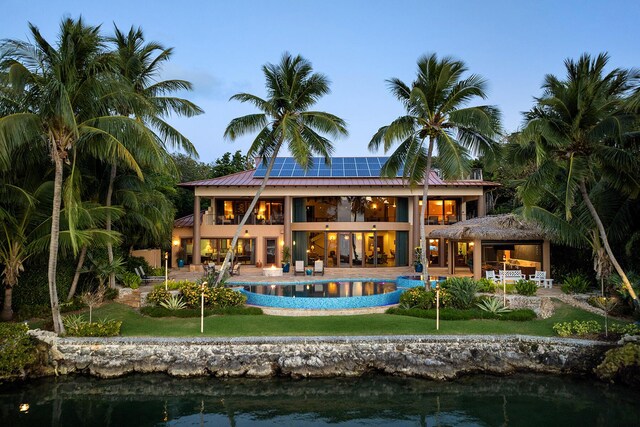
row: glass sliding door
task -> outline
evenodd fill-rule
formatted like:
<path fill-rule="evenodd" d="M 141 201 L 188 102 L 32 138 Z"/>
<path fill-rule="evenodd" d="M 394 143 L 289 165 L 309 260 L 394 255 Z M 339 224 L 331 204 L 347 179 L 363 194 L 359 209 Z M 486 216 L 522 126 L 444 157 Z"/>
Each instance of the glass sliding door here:
<path fill-rule="evenodd" d="M 339 267 L 351 267 L 351 233 L 339 233 Z"/>

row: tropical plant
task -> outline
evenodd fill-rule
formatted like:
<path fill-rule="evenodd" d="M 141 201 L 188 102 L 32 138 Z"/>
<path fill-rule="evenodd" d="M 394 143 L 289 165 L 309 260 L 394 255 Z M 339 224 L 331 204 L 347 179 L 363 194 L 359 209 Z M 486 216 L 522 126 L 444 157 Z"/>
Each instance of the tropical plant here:
<path fill-rule="evenodd" d="M 497 288 L 497 285 L 493 280 L 485 278 L 481 278 L 481 279 L 477 281 L 476 286 L 477 284 L 477 292 L 495 293 Z"/>
<path fill-rule="evenodd" d="M 29 326 L 23 323 L 16 323 L 0 323 L 0 377 L 4 377 L 17 374 L 23 374 L 25 367 L 37 361 L 38 353 L 36 347 L 37 341 L 28 334 Z"/>
<path fill-rule="evenodd" d="M 246 156 L 259 156 L 267 166 L 262 182 L 238 226 L 220 270 L 217 283 L 224 278 L 234 249 L 240 234 L 268 181 L 276 158 L 281 148 L 285 144 L 297 163 L 305 169 L 311 164 L 313 154 L 316 153 L 325 158 L 325 163 L 329 164 L 333 148 L 332 142 L 320 134 L 327 134 L 335 138 L 347 135 L 346 123 L 337 116 L 324 112 L 309 110 L 321 97 L 329 93 L 329 81 L 326 76 L 313 72 L 311 63 L 299 55 L 293 56 L 285 52 L 278 64 L 265 64 L 262 69 L 266 81 L 267 95 L 266 99 L 247 93 L 240 93 L 232 96 L 231 100 L 251 103 L 262 112 L 236 118 L 231 121 L 225 130 L 224 136 L 233 140 L 247 133 L 258 132 Z"/>
<path fill-rule="evenodd" d="M 585 276 L 581 274 L 574 274 L 566 277 L 564 281 L 561 285 L 561 289 L 563 293 L 570 294 L 576 294 L 585 293 L 589 288 L 591 284 Z"/>
<path fill-rule="evenodd" d="M 87 322 L 86 318 L 81 314 L 70 314 L 63 317 L 63 321 L 64 325 L 67 330 L 77 329 Z"/>
<path fill-rule="evenodd" d="M 136 98 L 136 102 L 117 102 L 114 107 L 117 113 L 125 117 L 132 116 L 144 123 L 150 129 L 155 130 L 154 139 L 144 140 L 124 140 L 126 147 L 141 164 L 145 164 L 158 171 L 169 170 L 176 174 L 175 167 L 165 148 L 167 142 L 174 148 L 179 148 L 188 154 L 197 156 L 196 150 L 187 138 L 166 122 L 165 118 L 172 114 L 180 116 L 192 117 L 203 112 L 198 106 L 188 100 L 168 95 L 177 91 L 187 91 L 192 89 L 191 83 L 184 80 L 174 80 L 156 81 L 163 64 L 171 58 L 172 51 L 155 42 L 146 43 L 142 30 L 131 27 L 126 35 L 116 26 L 114 30 L 115 34 L 110 40 L 115 46 L 115 69 Z M 119 159 L 115 153 L 108 161 L 111 165 L 110 175 L 105 204 L 111 206 Z M 113 262 L 113 246 L 107 245 L 108 259 Z M 112 288 L 115 284 L 115 273 L 109 276 L 109 284 Z M 111 230 L 111 217 L 107 219 L 106 229 Z"/>
<path fill-rule="evenodd" d="M 182 299 L 182 298 L 176 295 L 172 295 L 164 301 L 160 302 L 160 306 L 172 311 L 184 309 L 187 305 L 186 304 Z"/>
<path fill-rule="evenodd" d="M 55 167 L 49 255 L 48 282 L 54 330 L 57 334 L 65 333 L 60 314 L 55 275 L 58 260 L 60 214 L 63 195 L 64 163 L 72 165 L 64 196 L 71 232 L 75 229 L 74 205 L 77 205 L 79 176 L 74 167 L 77 151 L 84 151 L 99 159 L 108 161 L 113 158 L 113 153 L 137 174 L 141 175 L 140 169 L 123 141 L 132 139 L 154 143 L 154 136 L 143 123 L 132 118 L 111 115 L 114 105 L 135 103 L 128 88 L 121 84 L 112 71 L 112 57 L 106 49 L 104 39 L 99 32 L 99 27 L 85 25 L 82 19 L 65 18 L 61 23 L 57 45 L 51 45 L 34 25 L 29 24 L 33 43 L 16 40 L 5 40 L 0 45 L 0 73 L 5 101 L 17 106 L 16 111 L 0 118 L 0 168 L 6 168 L 11 164 L 12 154 L 17 148 L 31 144 L 45 144 Z M 77 249 L 77 243 L 71 235 L 73 247 Z"/>
<path fill-rule="evenodd" d="M 512 311 L 512 310 L 504 306 L 502 300 L 499 298 L 493 297 L 491 298 L 483 298 L 480 303 L 476 303 L 476 307 L 477 306 L 484 311 L 494 314 L 499 314 L 508 313 Z"/>
<path fill-rule="evenodd" d="M 284 263 L 290 263 L 291 259 L 291 251 L 289 246 L 285 245 L 283 245 L 281 253 L 282 261 Z"/>
<path fill-rule="evenodd" d="M 597 263 L 609 262 L 620 276 L 627 291 L 638 305 L 637 296 L 610 246 L 607 230 L 593 201 L 596 192 L 602 192 L 609 188 L 623 195 L 635 196 L 640 189 L 640 182 L 636 177 L 640 158 L 631 150 L 627 150 L 626 145 L 637 125 L 637 115 L 626 109 L 625 99 L 629 96 L 640 75 L 636 70 L 615 69 L 605 74 L 605 68 L 610 57 L 603 53 L 594 58 L 587 54 L 582 55 L 577 61 L 570 59 L 565 60 L 566 76 L 564 80 L 549 74 L 545 78 L 542 97 L 536 99 L 536 104 L 525 116 L 525 125 L 520 135 L 521 144 L 524 150 L 534 154 L 537 162 L 537 169 L 524 182 L 518 190 L 525 204 L 525 214 L 540 221 L 549 228 L 561 231 L 558 238 L 573 244 L 582 237 L 564 227 L 557 217 L 537 205 L 542 198 L 548 196 L 548 183 L 560 180 L 563 184 L 562 194 L 563 220 L 570 223 L 578 206 L 578 197 L 582 200 L 586 214 L 580 219 L 583 224 L 582 229 L 593 230 L 591 241 Z M 585 222 L 588 216 L 590 223 Z"/>
<path fill-rule="evenodd" d="M 141 277 L 136 274 L 131 272 L 126 271 L 122 273 L 121 277 L 121 281 L 124 286 L 133 289 L 138 289 L 142 282 L 142 281 Z"/>
<path fill-rule="evenodd" d="M 476 97 L 486 99 L 486 82 L 479 76 L 473 74 L 463 78 L 467 68 L 463 62 L 447 57 L 439 59 L 435 53 L 418 58 L 418 69 L 416 79 L 410 86 L 395 77 L 387 81 L 391 92 L 404 106 L 406 113 L 375 133 L 369 144 L 369 150 L 376 151 L 381 145 L 386 153 L 395 143 L 399 144 L 380 171 L 382 176 L 395 177 L 402 168 L 404 178 L 413 184 L 422 182 L 423 188 L 420 216 L 422 222 L 426 216 L 428 194 L 433 155 L 437 152 L 440 168 L 446 178 L 462 178 L 469 169 L 469 154 L 484 154 L 485 160 L 490 163 L 496 158 L 497 145 L 494 140 L 501 130 L 498 108 L 490 106 L 463 107 Z M 420 232 L 421 262 L 425 269 L 425 286 L 428 281 L 427 244 L 425 227 L 421 223 Z"/>
<path fill-rule="evenodd" d="M 579 336 L 583 336 L 597 334 L 601 332 L 601 327 L 599 323 L 594 320 L 582 321 L 575 320 L 572 322 L 560 322 L 553 325 L 553 329 L 559 335 L 565 337 L 574 335 Z"/>
<path fill-rule="evenodd" d="M 529 280 L 519 280 L 515 285 L 516 292 L 521 295 L 527 296 L 531 296 L 536 295 L 538 288 L 537 284 L 533 281 Z"/>
<path fill-rule="evenodd" d="M 464 277 L 449 277 L 444 283 L 445 288 L 451 296 L 453 301 L 452 302 L 454 307 L 462 309 L 468 309 L 472 306 L 476 298 L 477 287 L 476 283 L 472 278 Z"/>
<path fill-rule="evenodd" d="M 164 285 L 156 285 L 153 290 L 148 293 L 146 297 L 146 301 L 151 304 L 158 306 L 162 302 L 167 300 L 172 295 L 166 289 L 165 291 Z"/>

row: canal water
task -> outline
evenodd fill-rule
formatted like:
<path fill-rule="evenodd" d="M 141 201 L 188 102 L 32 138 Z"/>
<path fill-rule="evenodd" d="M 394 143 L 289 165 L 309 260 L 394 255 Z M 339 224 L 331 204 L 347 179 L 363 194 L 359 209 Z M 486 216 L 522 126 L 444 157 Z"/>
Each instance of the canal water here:
<path fill-rule="evenodd" d="M 0 426 L 230 426 L 534 426 L 539 427 L 562 426 L 640 426 L 640 392 L 623 387 L 603 384 L 591 379 L 534 375 L 527 374 L 508 377 L 472 376 L 449 382 L 436 382 L 420 379 L 383 376 L 369 376 L 358 378 L 311 379 L 178 379 L 160 375 L 135 375 L 117 379 L 105 380 L 76 376 L 36 380 L 21 384 L 0 386 Z"/>

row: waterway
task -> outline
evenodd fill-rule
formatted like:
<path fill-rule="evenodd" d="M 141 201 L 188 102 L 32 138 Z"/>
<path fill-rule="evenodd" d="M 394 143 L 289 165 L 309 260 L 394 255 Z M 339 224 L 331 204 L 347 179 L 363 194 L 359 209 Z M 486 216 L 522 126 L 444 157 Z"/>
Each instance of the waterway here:
<path fill-rule="evenodd" d="M 640 392 L 623 387 L 599 383 L 592 379 L 521 374 L 509 377 L 471 376 L 448 382 L 435 382 L 427 380 L 376 375 L 357 378 L 313 379 L 215 379 L 211 378 L 179 379 L 161 375 L 136 375 L 107 380 L 76 376 L 34 380 L 26 383 L 0 386 L 0 426 L 239 426 L 536 426 L 640 426 Z"/>

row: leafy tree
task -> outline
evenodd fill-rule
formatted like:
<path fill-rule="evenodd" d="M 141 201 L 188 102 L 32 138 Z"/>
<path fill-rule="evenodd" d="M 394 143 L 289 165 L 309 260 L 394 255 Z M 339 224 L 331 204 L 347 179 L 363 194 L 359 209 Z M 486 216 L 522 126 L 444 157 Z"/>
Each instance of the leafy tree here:
<path fill-rule="evenodd" d="M 462 178 L 469 169 L 470 153 L 483 154 L 487 162 L 493 162 L 496 157 L 497 145 L 494 140 L 500 132 L 500 113 L 494 106 L 484 106 L 462 107 L 475 98 L 486 99 L 486 82 L 479 76 L 473 74 L 463 79 L 463 74 L 468 70 L 463 62 L 447 57 L 439 59 L 435 53 L 419 58 L 416 80 L 410 86 L 396 78 L 387 80 L 391 92 L 404 106 L 406 113 L 376 132 L 369 143 L 369 150 L 376 151 L 381 145 L 386 153 L 395 144 L 399 144 L 380 171 L 383 176 L 395 177 L 402 168 L 404 177 L 412 184 L 423 183 L 422 206 L 419 218 L 425 218 L 433 156 L 437 149 L 439 166 L 446 178 Z M 420 233 L 421 262 L 425 268 L 425 286 L 428 286 L 428 273 L 426 231 L 421 219 Z"/>
<path fill-rule="evenodd" d="M 549 183 L 560 181 L 564 184 L 561 192 L 565 223 L 569 223 L 580 208 L 579 198 L 596 232 L 591 239 L 600 263 L 605 255 L 622 280 L 628 293 L 638 304 L 637 297 L 625 273 L 616 258 L 610 244 L 606 227 L 594 202 L 595 198 L 611 190 L 634 198 L 640 190 L 640 183 L 637 172 L 640 164 L 636 155 L 625 148 L 633 131 L 637 131 L 637 115 L 625 109 L 627 97 L 640 76 L 637 71 L 617 69 L 604 73 L 609 58 L 607 54 L 600 54 L 594 58 L 585 53 L 576 61 L 569 59 L 565 60 L 566 76 L 564 80 L 547 74 L 543 86 L 543 95 L 536 99 L 536 104 L 525 116 L 525 126 L 520 135 L 523 149 L 536 154 L 537 170 L 520 186 L 520 193 L 530 216 L 534 216 L 548 225 L 554 218 L 536 207 L 549 190 Z M 570 236 L 566 227 L 562 233 L 565 237 Z M 585 214 L 577 222 L 585 224 Z M 601 243 L 603 251 L 596 249 Z M 556 225 L 560 222 L 555 218 Z"/>
<path fill-rule="evenodd" d="M 250 169 L 253 167 L 253 163 L 247 156 L 243 156 L 240 150 L 237 150 L 233 155 L 229 152 L 226 153 L 221 157 L 216 160 L 211 168 L 210 178 L 214 178 L 228 175 Z"/>
<path fill-rule="evenodd" d="M 62 21 L 56 45 L 51 45 L 34 25 L 28 24 L 33 42 L 7 40 L 0 43 L 0 77 L 4 95 L 3 102 L 14 104 L 16 112 L 0 118 L 0 168 L 10 168 L 13 149 L 20 146 L 45 144 L 55 168 L 48 274 L 48 282 L 54 329 L 57 334 L 64 333 L 56 287 L 56 273 L 59 245 L 60 215 L 63 196 L 64 163 L 71 165 L 70 182 L 76 183 L 79 178 L 73 165 L 78 151 L 90 152 L 93 157 L 110 162 L 115 156 L 123 161 L 126 166 L 141 176 L 140 168 L 123 140 L 138 140 L 153 144 L 156 136 L 141 122 L 129 117 L 111 115 L 113 105 L 126 105 L 130 100 L 130 90 L 114 77 L 112 55 L 106 50 L 104 38 L 99 34 L 99 27 L 86 25 L 81 18 L 77 20 L 67 18 Z M 77 186 L 69 185 L 64 195 L 71 231 L 75 228 L 75 205 L 77 205 Z"/>
<path fill-rule="evenodd" d="M 348 134 L 345 122 L 337 116 L 324 112 L 309 110 L 320 98 L 330 92 L 328 78 L 322 74 L 314 73 L 310 62 L 299 55 L 293 56 L 285 52 L 277 65 L 269 63 L 261 67 L 266 80 L 267 96 L 266 100 L 248 93 L 238 93 L 230 99 L 250 103 L 257 107 L 261 112 L 236 118 L 231 121 L 225 131 L 225 136 L 233 140 L 247 133 L 258 132 L 247 154 L 249 158 L 259 155 L 267 166 L 266 172 L 261 184 L 237 229 L 218 276 L 217 283 L 221 281 L 228 268 L 233 249 L 244 226 L 267 183 L 279 150 L 285 143 L 298 164 L 305 168 L 309 166 L 315 153 L 324 157 L 326 163 L 330 163 L 330 158 L 333 148 L 332 142 L 320 134 L 327 134 L 335 138 Z"/>
<path fill-rule="evenodd" d="M 115 44 L 115 67 L 117 72 L 136 97 L 136 102 L 116 103 L 115 108 L 118 114 L 127 117 L 131 116 L 143 122 L 156 133 L 154 141 L 130 139 L 125 141 L 129 150 L 139 163 L 148 165 L 151 169 L 158 170 L 166 169 L 171 172 L 175 170 L 165 147 L 166 142 L 175 148 L 180 148 L 190 155 L 197 156 L 195 148 L 187 138 L 165 121 L 165 117 L 171 114 L 190 117 L 203 113 L 202 109 L 188 100 L 168 95 L 180 90 L 192 90 L 191 82 L 176 79 L 160 81 L 156 80 L 162 66 L 172 56 L 172 48 L 166 48 L 155 42 L 146 43 L 141 29 L 130 28 L 129 32 L 125 34 L 116 25 L 114 37 L 109 40 Z M 114 153 L 111 163 L 111 168 L 105 206 L 111 206 L 117 172 L 118 158 Z M 113 248 L 108 244 L 107 249 L 109 261 L 114 262 Z M 115 287 L 115 273 L 109 276 L 109 287 Z M 112 220 L 107 218 L 106 230 L 111 230 Z"/>

